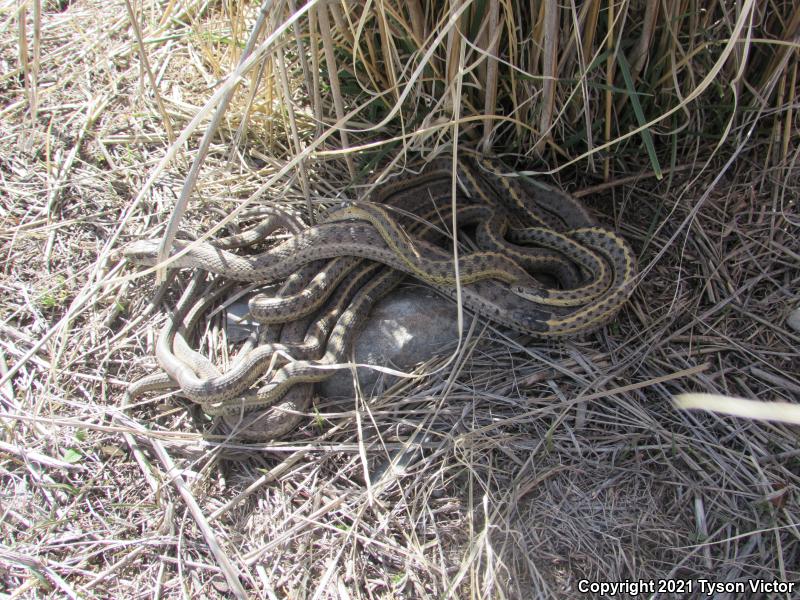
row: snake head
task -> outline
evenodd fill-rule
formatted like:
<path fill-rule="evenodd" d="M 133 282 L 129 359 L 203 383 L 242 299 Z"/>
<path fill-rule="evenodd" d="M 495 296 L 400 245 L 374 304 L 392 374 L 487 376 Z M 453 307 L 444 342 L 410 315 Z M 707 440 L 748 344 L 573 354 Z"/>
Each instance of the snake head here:
<path fill-rule="evenodd" d="M 151 266 L 155 264 L 158 253 L 159 240 L 137 240 L 125 246 L 122 250 L 122 256 L 129 261 L 135 264 Z"/>
<path fill-rule="evenodd" d="M 328 222 L 332 217 L 337 216 L 340 212 L 345 210 L 349 208 L 353 204 L 349 201 L 341 201 L 322 212 L 319 218 L 319 222 Z"/>

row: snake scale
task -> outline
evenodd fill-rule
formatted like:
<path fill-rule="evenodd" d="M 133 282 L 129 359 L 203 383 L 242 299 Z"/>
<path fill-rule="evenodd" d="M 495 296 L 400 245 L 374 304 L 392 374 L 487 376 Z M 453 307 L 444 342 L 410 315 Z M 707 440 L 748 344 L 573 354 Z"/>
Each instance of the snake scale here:
<path fill-rule="evenodd" d="M 390 182 L 377 185 L 366 200 L 331 207 L 321 215 L 318 224 L 303 229 L 271 214 L 250 231 L 211 242 L 176 241 L 166 267 L 215 274 L 225 282 L 286 282 L 277 297 L 258 295 L 250 300 L 250 316 L 265 323 L 285 323 L 286 341 L 256 342 L 243 347 L 228 370 L 221 374 L 205 357 L 191 350 L 186 339 L 208 301 L 192 299 L 198 292 L 191 284 L 160 334 L 156 354 L 164 373 L 131 385 L 131 396 L 161 385 L 176 387 L 209 414 L 226 416 L 228 420 L 277 404 L 290 407 L 269 418 L 268 436 L 285 431 L 309 403 L 311 384 L 333 374 L 329 366 L 345 361 L 353 336 L 374 302 L 410 275 L 454 298 L 458 282 L 464 307 L 504 326 L 539 337 L 555 337 L 588 332 L 611 320 L 632 293 L 635 281 L 635 258 L 624 238 L 596 223 L 576 200 L 565 194 L 519 178 L 498 175 L 499 165 L 485 159 L 451 160 L 441 159 L 429 162 L 422 170 L 402 175 Z M 459 252 L 457 282 L 453 250 L 440 244 L 451 243 L 445 230 L 452 221 L 472 228 L 478 250 Z M 142 240 L 127 245 L 123 256 L 136 265 L 156 266 L 158 240 Z M 258 243 L 280 226 L 294 234 L 288 239 L 256 254 L 239 254 L 233 249 Z M 559 287 L 540 281 L 542 273 L 558 281 Z M 454 175 L 458 185 L 455 199 L 451 196 Z"/>

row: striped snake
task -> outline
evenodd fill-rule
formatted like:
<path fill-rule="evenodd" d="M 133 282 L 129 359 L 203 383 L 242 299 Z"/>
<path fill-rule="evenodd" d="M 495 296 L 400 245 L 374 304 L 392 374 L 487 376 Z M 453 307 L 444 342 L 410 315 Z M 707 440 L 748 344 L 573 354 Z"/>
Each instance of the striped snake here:
<path fill-rule="evenodd" d="M 303 343 L 286 346 L 264 344 L 241 353 L 233 368 L 223 374 L 210 373 L 191 356 L 174 325 L 167 325 L 168 335 L 161 335 L 156 352 L 161 365 L 187 396 L 201 404 L 206 413 L 228 415 L 263 408 L 282 399 L 296 384 L 320 381 L 333 372 L 318 366 L 342 362 L 354 332 L 374 301 L 400 282 L 404 273 L 417 277 L 448 295 L 455 296 L 453 255 L 434 243 L 431 235 L 412 235 L 400 224 L 410 215 L 424 211 L 424 221 L 438 213 L 443 220 L 453 216 L 449 205 L 440 206 L 442 199 L 449 199 L 453 168 L 449 160 L 430 163 L 422 172 L 379 186 L 367 202 L 352 203 L 327 210 L 320 224 L 303 230 L 286 241 L 256 255 L 237 255 L 225 249 L 248 244 L 257 239 L 260 232 L 247 232 L 247 242 L 232 236 L 219 244 L 176 241 L 169 267 L 202 269 L 236 281 L 266 282 L 285 279 L 312 261 L 333 260 L 300 288 L 278 299 L 256 298 L 250 305 L 252 315 L 267 322 L 288 322 L 316 311 L 336 289 L 317 325 L 315 352 L 294 354 L 295 361 L 281 368 L 254 393 L 246 390 L 262 376 L 273 353 L 280 349 L 292 355 Z M 541 338 L 586 332 L 607 322 L 619 309 L 633 290 L 635 262 L 628 244 L 616 234 L 595 224 L 578 202 L 565 194 L 514 179 L 492 175 L 497 166 L 482 160 L 457 163 L 459 190 L 455 217 L 461 225 L 475 225 L 475 239 L 482 250 L 459 255 L 461 295 L 465 307 L 496 322 Z M 126 247 L 123 254 L 133 263 L 155 265 L 158 242 L 141 240 Z M 549 289 L 527 271 L 553 274 L 567 289 Z M 319 359 L 319 338 L 334 322 L 323 359 Z M 375 267 L 360 259 L 376 261 L 392 268 L 375 273 Z M 254 229 L 271 231 L 275 229 L 265 222 Z"/>

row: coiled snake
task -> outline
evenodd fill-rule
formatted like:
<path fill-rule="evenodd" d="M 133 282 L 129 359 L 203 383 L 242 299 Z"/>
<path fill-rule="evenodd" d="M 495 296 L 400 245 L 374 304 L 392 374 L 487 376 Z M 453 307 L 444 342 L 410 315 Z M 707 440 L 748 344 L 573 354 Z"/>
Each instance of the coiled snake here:
<path fill-rule="evenodd" d="M 298 232 L 293 237 L 256 255 L 237 254 L 227 249 L 252 243 L 276 227 L 265 222 L 246 234 L 211 243 L 175 241 L 167 267 L 208 271 L 228 280 L 247 282 L 277 282 L 305 269 L 305 278 L 278 298 L 254 297 L 250 315 L 268 322 L 297 323 L 328 303 L 307 336 L 295 334 L 298 344 L 264 344 L 244 349 L 226 374 L 210 369 L 200 356 L 188 349 L 180 331 L 187 329 L 194 290 L 188 290 L 162 332 L 157 345 L 157 358 L 166 375 L 148 378 L 131 387 L 131 395 L 170 382 L 211 415 L 234 415 L 271 406 L 295 389 L 311 390 L 308 384 L 328 377 L 333 371 L 320 367 L 345 361 L 354 333 L 374 302 L 398 284 L 407 273 L 451 296 L 456 295 L 453 253 L 436 244 L 444 236 L 431 222 L 437 220 L 473 226 L 479 251 L 459 254 L 461 297 L 466 308 L 500 324 L 542 338 L 589 332 L 611 319 L 633 292 L 636 262 L 628 243 L 614 232 L 597 225 L 579 203 L 568 195 L 515 178 L 497 176 L 497 164 L 480 159 L 459 161 L 455 169 L 449 160 L 431 162 L 421 171 L 378 186 L 368 200 L 334 207 L 321 216 L 321 223 Z M 123 250 L 126 258 L 137 265 L 156 265 L 158 240 L 134 241 Z M 279 350 L 296 359 L 283 366 L 255 391 L 249 390 L 266 372 L 273 353 Z M 533 274 L 550 274 L 560 282 L 561 288 L 544 285 Z M 453 204 L 450 192 L 454 171 L 460 188 Z M 322 359 L 320 339 L 330 330 Z M 285 422 L 275 422 L 278 429 L 287 430 Z M 319 264 L 327 266 L 313 274 Z"/>

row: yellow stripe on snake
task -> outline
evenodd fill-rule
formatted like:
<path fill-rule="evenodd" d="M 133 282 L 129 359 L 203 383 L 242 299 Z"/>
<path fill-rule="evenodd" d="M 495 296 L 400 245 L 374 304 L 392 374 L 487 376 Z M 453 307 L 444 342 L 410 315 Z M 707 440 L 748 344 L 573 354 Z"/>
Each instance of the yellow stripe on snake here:
<path fill-rule="evenodd" d="M 498 176 L 496 164 L 480 159 L 459 162 L 455 170 L 459 187 L 453 216 L 451 193 L 453 166 L 449 160 L 431 162 L 421 171 L 378 186 L 368 200 L 335 207 L 320 216 L 321 223 L 298 232 L 289 239 L 258 254 L 236 254 L 227 249 L 255 243 L 277 227 L 268 221 L 242 236 L 233 236 L 211 243 L 176 241 L 168 266 L 214 273 L 226 281 L 266 283 L 288 279 L 279 298 L 255 297 L 250 301 L 251 316 L 264 322 L 299 323 L 328 302 L 306 336 L 295 333 L 291 344 L 265 343 L 244 347 L 229 370 L 223 374 L 190 347 L 185 338 L 210 300 L 196 300 L 199 284 L 189 286 L 161 334 L 155 352 L 164 373 L 131 385 L 130 395 L 171 384 L 212 415 L 231 415 L 268 407 L 292 392 L 296 385 L 310 393 L 310 384 L 330 376 L 333 371 L 321 367 L 345 361 L 352 338 L 374 302 L 397 285 L 406 273 L 453 297 L 455 293 L 455 269 L 452 252 L 436 244 L 447 237 L 434 223 L 449 224 L 454 216 L 459 227 L 472 226 L 479 251 L 459 253 L 461 297 L 466 308 L 504 326 L 539 337 L 553 337 L 589 332 L 613 318 L 633 290 L 636 264 L 631 249 L 622 237 L 596 224 L 579 203 L 568 195 L 517 178 Z M 156 265 L 158 240 L 133 242 L 123 250 L 126 258 L 137 265 Z M 255 391 L 250 389 L 265 373 L 276 351 L 292 358 Z M 562 286 L 555 289 L 540 282 L 541 273 L 554 277 Z M 281 431 L 287 429 L 285 419 L 274 424 Z"/>

